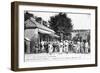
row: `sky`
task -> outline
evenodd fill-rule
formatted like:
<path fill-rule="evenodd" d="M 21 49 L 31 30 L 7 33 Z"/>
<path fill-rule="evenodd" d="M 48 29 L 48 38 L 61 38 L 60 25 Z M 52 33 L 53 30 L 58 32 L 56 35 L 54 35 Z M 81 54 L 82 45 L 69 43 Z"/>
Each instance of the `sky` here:
<path fill-rule="evenodd" d="M 91 20 L 91 15 L 90 14 L 86 14 L 74 13 L 66 13 L 69 18 L 71 18 L 73 26 L 73 29 L 90 29 L 91 25 L 91 22 L 90 24 Z M 28 12 L 34 14 L 34 16 L 41 17 L 42 17 L 42 19 L 46 21 L 50 20 L 50 17 L 53 16 L 57 15 L 59 13 L 57 12 L 41 12 L 37 11 L 39 12 L 35 11 L 30 11 Z"/>

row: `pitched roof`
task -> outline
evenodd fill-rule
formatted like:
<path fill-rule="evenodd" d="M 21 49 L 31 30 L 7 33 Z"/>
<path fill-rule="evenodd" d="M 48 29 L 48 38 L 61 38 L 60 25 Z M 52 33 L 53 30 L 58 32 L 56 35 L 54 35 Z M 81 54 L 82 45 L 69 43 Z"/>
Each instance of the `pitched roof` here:
<path fill-rule="evenodd" d="M 35 20 L 32 16 L 31 18 L 26 20 L 25 23 L 25 27 L 28 28 L 39 28 L 38 31 L 39 32 L 43 34 L 49 34 L 50 36 L 59 38 L 59 36 L 54 33 L 56 32 L 51 29 L 35 21 Z"/>
<path fill-rule="evenodd" d="M 35 21 L 35 20 L 32 16 L 31 18 L 25 21 L 25 27 L 27 28 L 28 27 L 32 27 L 30 28 L 34 27 L 32 28 L 36 27 L 40 29 L 44 30 L 54 33 L 56 32 L 51 29 Z"/>

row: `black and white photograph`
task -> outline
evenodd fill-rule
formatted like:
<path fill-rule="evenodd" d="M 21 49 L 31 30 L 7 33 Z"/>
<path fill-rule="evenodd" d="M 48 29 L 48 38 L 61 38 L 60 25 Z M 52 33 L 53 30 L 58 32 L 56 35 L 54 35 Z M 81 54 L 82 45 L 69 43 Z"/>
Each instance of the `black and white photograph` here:
<path fill-rule="evenodd" d="M 63 60 L 65 58 L 66 60 L 70 58 L 76 57 L 77 58 L 82 55 L 82 56 L 86 55 L 87 57 L 91 52 L 91 46 L 90 48 L 91 42 L 91 37 L 90 35 L 91 31 L 90 26 L 91 28 L 91 18 L 90 20 L 91 14 L 87 13 L 82 13 L 64 12 L 58 12 L 38 11 L 26 11 L 28 10 L 24 11 L 24 45 L 25 61 L 33 61 L 37 60 L 38 61 L 55 60 Z"/>
<path fill-rule="evenodd" d="M 93 6 L 89 6 L 73 5 L 54 4 L 38 3 L 33 3 L 21 2 L 16 3 L 14 14 L 13 12 L 12 15 L 12 20 L 14 20 L 14 22 L 12 22 L 12 34 L 13 32 L 12 39 L 15 40 L 12 44 L 15 46 L 12 46 L 12 62 L 15 67 L 15 68 L 19 68 L 16 70 L 31 70 L 48 69 L 65 68 L 80 67 L 97 66 L 97 7 Z"/>

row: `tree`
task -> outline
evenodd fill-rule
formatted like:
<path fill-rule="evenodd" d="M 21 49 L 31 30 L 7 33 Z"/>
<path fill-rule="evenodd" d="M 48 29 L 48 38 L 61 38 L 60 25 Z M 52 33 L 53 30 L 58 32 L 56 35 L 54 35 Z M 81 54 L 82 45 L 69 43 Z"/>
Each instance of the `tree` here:
<path fill-rule="evenodd" d="M 26 21 L 26 20 L 31 18 L 29 17 L 34 17 L 34 15 L 30 13 L 26 12 L 24 14 L 24 21 Z"/>
<path fill-rule="evenodd" d="M 89 44 L 90 47 L 90 31 L 87 36 L 87 41 Z"/>
<path fill-rule="evenodd" d="M 49 22 L 50 24 L 51 29 L 53 29 L 61 38 L 61 40 L 66 39 L 63 37 L 64 35 L 67 36 L 71 35 L 71 33 L 73 26 L 71 22 L 71 19 L 65 14 L 67 13 L 59 13 L 59 14 L 51 17 Z"/>
<path fill-rule="evenodd" d="M 48 25 L 47 21 L 45 21 L 41 18 L 43 17 L 36 17 L 35 20 L 39 23 L 47 27 L 48 27 L 49 23 Z"/>
<path fill-rule="evenodd" d="M 39 23 L 41 24 L 42 22 L 42 18 L 40 17 L 36 17 L 35 20 Z"/>

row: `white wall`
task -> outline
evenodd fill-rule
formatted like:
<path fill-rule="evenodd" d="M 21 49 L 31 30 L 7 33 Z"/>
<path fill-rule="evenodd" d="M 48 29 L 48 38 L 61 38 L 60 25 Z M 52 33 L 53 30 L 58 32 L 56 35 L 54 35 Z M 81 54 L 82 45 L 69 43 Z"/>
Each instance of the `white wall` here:
<path fill-rule="evenodd" d="M 11 6 L 10 3 L 15 0 L 0 0 L 0 73 L 12 73 L 14 72 L 10 70 L 10 61 L 11 57 L 10 56 L 11 52 L 11 48 L 10 44 L 11 46 L 11 41 L 9 40 L 11 40 L 10 36 L 11 32 L 11 14 L 10 10 Z M 32 72 L 37 73 L 42 73 L 40 72 L 47 73 L 52 73 L 50 72 L 54 73 L 58 73 L 56 72 L 61 73 L 99 73 L 100 71 L 100 62 L 99 63 L 99 66 L 98 67 L 94 67 L 78 68 L 62 69 L 48 70 L 32 71 L 26 71 L 26 73 L 34 73 Z M 99 12 L 97 13 L 100 13 L 100 9 L 100 5 L 99 4 L 100 0 L 22 0 L 20 1 L 25 1 L 38 2 L 53 3 L 69 4 L 85 5 L 91 5 L 98 6 L 99 8 L 98 7 L 99 11 L 98 9 Z M 98 53 L 99 51 L 100 52 L 99 47 L 100 49 L 100 45 L 98 47 Z M 98 14 L 98 19 L 100 18 L 100 14 Z M 100 26 L 99 24 L 100 22 L 98 22 L 98 27 Z M 99 57 L 98 57 L 98 62 L 99 60 L 100 61 L 100 59 Z M 100 29 L 98 29 L 98 33 L 100 31 Z M 100 44 L 100 38 L 98 40 Z M 99 38 L 100 36 L 100 35 L 99 33 L 98 36 Z M 100 53 L 97 55 L 99 56 L 100 55 Z M 23 71 L 22 73 L 24 73 Z"/>

